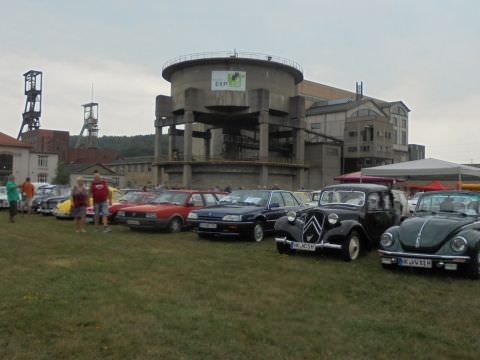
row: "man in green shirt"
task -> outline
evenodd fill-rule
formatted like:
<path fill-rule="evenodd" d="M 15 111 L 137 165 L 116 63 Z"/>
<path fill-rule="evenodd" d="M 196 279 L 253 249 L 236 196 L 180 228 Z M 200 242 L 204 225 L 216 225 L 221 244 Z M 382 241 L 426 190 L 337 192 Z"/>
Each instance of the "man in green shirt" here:
<path fill-rule="evenodd" d="M 7 197 L 9 204 L 9 209 L 10 221 L 11 223 L 15 222 L 15 217 L 17 213 L 17 205 L 20 198 L 19 194 L 18 187 L 15 183 L 15 179 L 13 175 L 9 175 L 8 180 L 6 184 L 7 193 Z"/>

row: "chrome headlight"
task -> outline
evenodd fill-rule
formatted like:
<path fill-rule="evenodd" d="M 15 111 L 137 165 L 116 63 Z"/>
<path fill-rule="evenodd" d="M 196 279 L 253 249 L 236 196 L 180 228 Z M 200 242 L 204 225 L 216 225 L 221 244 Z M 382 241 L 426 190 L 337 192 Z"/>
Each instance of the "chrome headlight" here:
<path fill-rule="evenodd" d="M 330 214 L 329 214 L 327 219 L 330 225 L 336 225 L 339 220 L 339 216 L 337 214 L 333 213 L 332 213 Z"/>
<path fill-rule="evenodd" d="M 125 215 L 125 211 L 118 211 L 117 214 L 117 216 L 122 217 L 126 216 Z"/>
<path fill-rule="evenodd" d="M 147 212 L 145 216 L 147 218 L 151 218 L 149 219 L 156 218 L 157 218 L 157 213 L 153 212 Z"/>
<path fill-rule="evenodd" d="M 190 212 L 187 217 L 189 219 L 198 219 L 198 214 L 194 212 Z"/>
<path fill-rule="evenodd" d="M 226 215 L 221 219 L 224 221 L 234 221 L 232 222 L 238 221 L 242 221 L 242 216 L 240 215 Z"/>
<path fill-rule="evenodd" d="M 287 220 L 292 223 L 296 220 L 297 215 L 295 211 L 289 211 L 287 214 Z"/>
<path fill-rule="evenodd" d="M 456 236 L 451 242 L 451 247 L 453 251 L 458 252 L 462 252 L 466 249 L 467 245 L 467 241 L 464 237 L 460 236 Z"/>
<path fill-rule="evenodd" d="M 380 245 L 381 243 L 382 247 L 390 247 L 393 243 L 393 235 L 390 233 L 387 232 L 383 233 L 380 240 Z"/>

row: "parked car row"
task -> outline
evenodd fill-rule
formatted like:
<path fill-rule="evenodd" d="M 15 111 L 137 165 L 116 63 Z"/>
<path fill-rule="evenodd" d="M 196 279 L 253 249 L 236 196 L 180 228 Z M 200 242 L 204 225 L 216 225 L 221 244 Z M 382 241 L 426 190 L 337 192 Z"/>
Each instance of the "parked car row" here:
<path fill-rule="evenodd" d="M 145 229 L 178 232 L 185 228 L 190 228 L 201 238 L 224 237 L 246 238 L 260 243 L 267 234 L 274 234 L 277 251 L 281 254 L 293 255 L 298 252 L 317 253 L 325 251 L 336 252 L 346 261 L 353 261 L 369 250 L 378 248 L 381 265 L 386 269 L 403 268 L 436 268 L 451 271 L 461 271 L 470 278 L 480 278 L 480 194 L 468 191 L 438 191 L 419 194 L 412 217 L 409 204 L 403 193 L 382 185 L 366 184 L 340 184 L 326 187 L 318 192 L 304 191 L 296 193 L 282 190 L 236 190 L 228 194 L 220 191 L 180 190 L 165 190 L 159 193 L 131 191 L 116 201 L 109 208 L 110 220 L 126 226 L 133 230 Z M 61 195 L 42 200 L 42 208 L 49 209 Z M 58 216 L 61 206 L 70 207 L 68 200 L 57 205 L 53 213 Z M 88 217 L 93 220 L 93 208 L 88 208 Z"/>

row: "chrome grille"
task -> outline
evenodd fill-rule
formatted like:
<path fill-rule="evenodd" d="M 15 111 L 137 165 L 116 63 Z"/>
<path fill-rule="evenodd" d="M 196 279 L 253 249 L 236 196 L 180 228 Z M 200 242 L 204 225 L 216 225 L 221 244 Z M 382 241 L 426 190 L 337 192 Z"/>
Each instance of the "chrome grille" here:
<path fill-rule="evenodd" d="M 319 214 L 312 214 L 310 215 L 305 215 L 302 219 L 304 223 L 303 227 L 302 236 L 302 241 L 309 243 L 316 243 L 320 242 L 323 230 L 323 225 L 324 219 L 323 215 Z"/>

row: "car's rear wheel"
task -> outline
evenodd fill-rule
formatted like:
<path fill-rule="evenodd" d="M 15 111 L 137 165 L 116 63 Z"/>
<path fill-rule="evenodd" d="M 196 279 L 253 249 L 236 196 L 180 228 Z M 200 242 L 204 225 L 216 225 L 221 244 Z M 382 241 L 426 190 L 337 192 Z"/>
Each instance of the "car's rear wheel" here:
<path fill-rule="evenodd" d="M 362 245 L 361 238 L 360 234 L 354 230 L 349 235 L 346 240 L 342 245 L 342 256 L 345 261 L 351 261 L 356 260 L 359 256 L 362 249 Z"/>
<path fill-rule="evenodd" d="M 182 227 L 182 222 L 178 217 L 174 217 L 176 218 L 171 219 L 168 225 L 168 231 L 171 233 L 177 233 L 181 231 Z"/>
<path fill-rule="evenodd" d="M 264 226 L 263 222 L 259 221 L 257 221 L 254 226 L 251 237 L 252 237 L 252 240 L 256 242 L 261 242 L 264 238 Z"/>
<path fill-rule="evenodd" d="M 471 262 L 467 265 L 466 270 L 466 276 L 470 278 L 475 280 L 480 278 L 480 249 L 477 245 L 474 256 L 472 256 Z"/>

